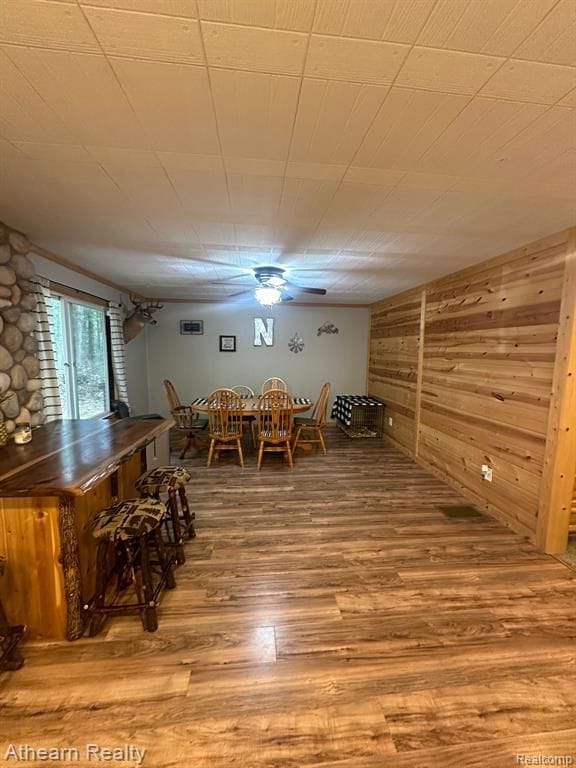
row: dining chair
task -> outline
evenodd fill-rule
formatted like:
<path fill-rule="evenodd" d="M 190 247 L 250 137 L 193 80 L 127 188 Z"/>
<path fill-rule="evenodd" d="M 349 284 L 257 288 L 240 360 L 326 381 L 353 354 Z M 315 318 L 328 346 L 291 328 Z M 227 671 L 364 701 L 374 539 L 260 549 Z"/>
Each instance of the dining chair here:
<path fill-rule="evenodd" d="M 192 447 L 198 450 L 197 434 L 208 426 L 208 419 L 200 417 L 199 413 L 190 406 L 182 405 L 175 388 L 171 380 L 165 379 L 163 383 L 164 390 L 169 404 L 171 416 L 175 422 L 175 426 L 178 431 L 186 434 L 186 442 L 180 454 L 180 459 L 184 459 L 188 450 Z"/>
<path fill-rule="evenodd" d="M 290 394 L 282 389 L 271 389 L 261 395 L 258 413 L 258 432 L 257 436 L 259 444 L 258 461 L 258 469 L 260 470 L 264 452 L 281 452 L 286 453 L 291 469 L 293 465 L 292 452 L 290 444 L 293 427 L 293 400 Z"/>
<path fill-rule="evenodd" d="M 244 398 L 255 398 L 255 393 L 251 387 L 245 385 L 238 385 L 230 388 Z M 254 432 L 255 416 L 251 415 L 243 415 L 243 424 L 247 425 L 251 431 L 253 447 L 256 447 L 256 444 Z"/>
<path fill-rule="evenodd" d="M 255 397 L 255 392 L 251 387 L 244 385 L 237 385 L 230 388 L 242 397 L 251 397 L 251 398 Z"/>
<path fill-rule="evenodd" d="M 261 392 L 263 394 L 270 390 L 281 390 L 286 392 L 288 391 L 288 387 L 285 381 L 280 378 L 276 377 L 270 377 L 263 382 Z"/>
<path fill-rule="evenodd" d="M 311 417 L 296 417 L 294 421 L 296 432 L 292 451 L 294 452 L 299 444 L 321 444 L 324 454 L 328 453 L 327 452 L 323 434 L 323 430 L 326 425 L 328 404 L 330 393 L 330 383 L 325 383 L 322 387 Z M 311 433 L 310 437 L 305 436 Z"/>
<path fill-rule="evenodd" d="M 217 389 L 208 396 L 208 413 L 210 444 L 207 464 L 210 468 L 214 452 L 217 456 L 221 450 L 238 450 L 240 465 L 244 467 L 242 447 L 243 424 L 242 401 L 240 395 L 232 389 Z"/>

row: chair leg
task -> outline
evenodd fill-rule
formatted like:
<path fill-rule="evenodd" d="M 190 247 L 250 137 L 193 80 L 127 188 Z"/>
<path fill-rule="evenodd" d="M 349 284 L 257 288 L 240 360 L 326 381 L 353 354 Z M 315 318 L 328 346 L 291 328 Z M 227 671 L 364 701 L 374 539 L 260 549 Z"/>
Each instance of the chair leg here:
<path fill-rule="evenodd" d="M 264 446 L 264 442 L 262 439 L 260 442 L 258 457 L 258 464 L 257 466 L 259 471 L 261 469 L 261 465 L 262 461 Z"/>
<path fill-rule="evenodd" d="M 186 454 L 190 448 L 194 445 L 195 441 L 195 437 L 194 437 L 193 433 L 188 433 L 186 443 L 183 449 L 180 454 L 180 458 L 181 460 L 185 459 Z"/>
<path fill-rule="evenodd" d="M 289 464 L 291 469 L 293 468 L 293 463 L 292 452 L 290 446 L 290 441 L 288 440 L 287 439 L 286 444 L 287 452 Z"/>
<path fill-rule="evenodd" d="M 183 540 L 179 517 L 178 505 L 175 492 L 173 489 L 169 491 L 168 498 L 168 505 L 170 512 L 172 524 L 175 549 L 176 553 L 176 562 L 179 564 L 183 564 L 186 560 L 184 551 Z"/>
<path fill-rule="evenodd" d="M 320 427 L 318 430 L 318 437 L 322 447 L 324 455 L 326 455 L 327 451 L 323 435 L 322 430 Z"/>
<path fill-rule="evenodd" d="M 215 439 L 211 438 L 207 462 L 207 467 L 210 467 L 211 465 L 212 460 L 213 456 L 215 443 Z"/>
<path fill-rule="evenodd" d="M 297 430 L 292 449 L 293 452 L 295 452 L 298 442 L 301 436 L 302 429 L 301 425 Z"/>
<path fill-rule="evenodd" d="M 165 585 L 166 589 L 171 590 L 176 587 L 176 583 L 173 571 L 172 564 L 173 562 L 172 557 L 167 554 L 160 532 L 158 530 L 151 534 L 151 539 L 153 542 L 157 552 L 158 560 L 162 574 L 165 575 Z"/>
<path fill-rule="evenodd" d="M 185 525 L 185 534 L 190 538 L 194 538 L 196 535 L 193 523 L 193 514 L 191 513 L 185 488 L 181 486 L 178 489 L 179 498 Z"/>
<path fill-rule="evenodd" d="M 244 463 L 243 452 L 241 443 L 241 439 L 240 438 L 237 440 L 237 444 L 240 462 L 241 467 L 244 468 Z"/>
<path fill-rule="evenodd" d="M 140 564 L 143 592 L 143 601 L 145 604 L 142 610 L 142 620 L 143 626 L 146 631 L 153 632 L 157 630 L 158 624 L 156 605 L 154 598 L 154 593 L 153 580 L 150 562 L 148 537 L 144 535 L 139 537 L 140 555 Z"/>
<path fill-rule="evenodd" d="M 104 624 L 105 616 L 99 612 L 105 603 L 107 580 L 108 554 L 110 547 L 108 539 L 101 539 L 98 543 L 97 551 L 96 578 L 96 585 L 95 596 L 91 614 L 88 625 L 88 633 L 90 637 L 95 637 L 101 630 Z"/>
<path fill-rule="evenodd" d="M 254 449 L 256 449 L 257 445 L 256 436 L 256 421 L 252 421 L 251 424 L 252 444 Z"/>

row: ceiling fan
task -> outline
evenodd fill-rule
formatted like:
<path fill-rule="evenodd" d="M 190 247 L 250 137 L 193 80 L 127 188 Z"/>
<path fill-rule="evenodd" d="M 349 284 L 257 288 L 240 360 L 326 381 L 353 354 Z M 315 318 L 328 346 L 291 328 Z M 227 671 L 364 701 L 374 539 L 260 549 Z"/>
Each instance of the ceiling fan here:
<path fill-rule="evenodd" d="M 326 295 L 327 291 L 325 289 L 299 286 L 288 280 L 285 276 L 285 271 L 283 268 L 271 266 L 262 266 L 253 269 L 254 276 L 258 284 L 254 290 L 254 294 L 258 302 L 264 306 L 272 306 L 280 302 L 285 302 L 292 301 L 294 297 L 287 292 L 290 288 L 292 292 L 319 295 Z M 252 292 L 252 289 L 246 289 L 239 292 L 232 294 L 230 298 Z M 247 277 L 242 275 L 241 278 Z"/>

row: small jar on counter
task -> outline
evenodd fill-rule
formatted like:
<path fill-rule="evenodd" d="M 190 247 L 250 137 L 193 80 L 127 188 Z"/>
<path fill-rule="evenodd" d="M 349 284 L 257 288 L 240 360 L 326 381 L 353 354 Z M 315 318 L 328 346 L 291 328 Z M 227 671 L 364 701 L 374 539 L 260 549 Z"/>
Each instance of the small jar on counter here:
<path fill-rule="evenodd" d="M 14 432 L 14 441 L 16 445 L 21 445 L 29 443 L 32 439 L 32 432 L 30 424 L 26 423 L 22 423 L 16 425 Z"/>

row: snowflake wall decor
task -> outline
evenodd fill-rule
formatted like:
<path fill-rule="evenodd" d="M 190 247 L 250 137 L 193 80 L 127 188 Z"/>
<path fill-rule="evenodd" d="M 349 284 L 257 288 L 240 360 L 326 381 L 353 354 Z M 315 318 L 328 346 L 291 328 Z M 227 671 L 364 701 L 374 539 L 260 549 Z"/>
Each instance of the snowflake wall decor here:
<path fill-rule="evenodd" d="M 290 351 L 294 353 L 298 353 L 304 350 L 304 341 L 297 332 L 293 337 L 289 340 L 288 345 Z"/>

